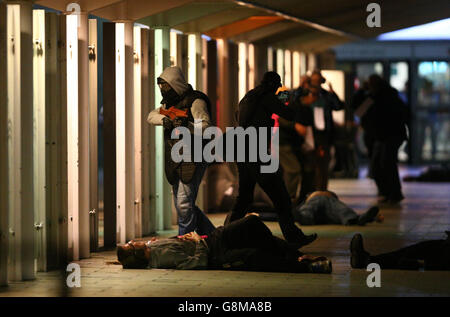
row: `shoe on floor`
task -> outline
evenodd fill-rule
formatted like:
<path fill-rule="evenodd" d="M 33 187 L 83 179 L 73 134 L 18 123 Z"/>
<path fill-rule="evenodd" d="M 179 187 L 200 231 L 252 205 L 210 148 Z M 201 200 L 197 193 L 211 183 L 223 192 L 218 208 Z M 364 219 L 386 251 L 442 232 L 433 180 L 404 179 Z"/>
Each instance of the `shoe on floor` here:
<path fill-rule="evenodd" d="M 314 233 L 310 235 L 305 235 L 299 243 L 297 243 L 298 248 L 300 248 L 309 244 L 316 240 L 318 236 L 317 233 Z"/>
<path fill-rule="evenodd" d="M 328 274 L 332 273 L 332 263 L 330 260 L 326 259 L 325 260 L 315 261 L 310 263 L 308 266 L 311 273 L 315 273 Z"/>
<path fill-rule="evenodd" d="M 351 267 L 354 268 L 364 268 L 368 265 L 369 261 L 370 254 L 364 250 L 363 241 L 362 235 L 358 233 L 354 235 L 352 239 L 350 244 L 351 260 Z"/>
<path fill-rule="evenodd" d="M 358 221 L 358 225 L 363 226 L 367 223 L 369 223 L 375 221 L 379 211 L 379 207 L 377 206 L 372 206 L 372 207 L 368 209 L 365 213 L 359 216 Z"/>

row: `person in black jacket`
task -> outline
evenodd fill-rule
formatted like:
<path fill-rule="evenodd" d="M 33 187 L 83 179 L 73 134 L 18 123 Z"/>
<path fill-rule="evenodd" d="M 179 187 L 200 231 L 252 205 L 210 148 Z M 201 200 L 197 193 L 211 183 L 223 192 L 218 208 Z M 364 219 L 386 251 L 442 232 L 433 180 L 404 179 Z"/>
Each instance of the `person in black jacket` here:
<path fill-rule="evenodd" d="M 392 252 L 376 255 L 372 255 L 365 250 L 363 244 L 363 239 L 361 234 L 355 234 L 350 243 L 351 259 L 351 268 L 366 268 L 368 264 L 373 263 L 379 264 L 381 269 L 391 269 L 414 270 L 424 269 L 425 270 L 431 270 L 450 271 L 450 231 L 446 231 L 447 236 L 446 240 L 433 240 L 423 241 L 418 243 Z"/>
<path fill-rule="evenodd" d="M 334 142 L 333 135 L 334 124 L 332 114 L 332 110 L 340 110 L 344 108 L 344 104 L 333 90 L 331 84 L 329 84 L 329 92 L 320 86 L 327 81 L 317 69 L 310 76 L 308 88 L 311 94 L 300 99 L 302 104 L 309 107 L 310 117 L 312 118 L 314 135 L 315 155 L 314 159 L 315 169 L 315 190 L 327 190 L 328 186 L 329 172 L 329 166 L 331 158 L 331 148 Z"/>
<path fill-rule="evenodd" d="M 261 162 L 246 162 L 237 162 L 239 174 L 239 191 L 236 203 L 232 211 L 225 220 L 225 224 L 227 224 L 244 217 L 247 212 L 247 209 L 253 200 L 255 186 L 257 182 L 269 197 L 273 203 L 275 208 L 279 214 L 279 223 L 284 237 L 290 244 L 299 248 L 312 242 L 317 238 L 317 234 L 313 234 L 308 236 L 303 233 L 301 229 L 296 226 L 291 211 L 291 201 L 284 182 L 279 167 L 275 173 L 261 173 Z M 272 114 L 274 113 L 286 119 L 292 120 L 294 116 L 293 112 L 290 108 L 285 106 L 275 95 L 278 88 L 281 87 L 281 77 L 275 72 L 266 72 L 263 77 L 261 84 L 248 92 L 241 101 L 239 105 L 238 116 L 238 125 L 244 128 L 255 127 L 259 134 L 259 128 L 264 127 L 270 131 L 274 124 Z M 268 144 L 270 144 L 271 134 L 267 133 L 269 140 Z"/>
<path fill-rule="evenodd" d="M 379 195 L 384 197 L 383 202 L 395 204 L 401 201 L 404 197 L 402 193 L 397 164 L 398 160 L 398 150 L 402 143 L 407 139 L 406 124 L 406 106 L 399 97 L 397 91 L 378 75 L 371 75 L 369 78 L 369 90 L 373 103 L 367 111 L 365 115 L 369 121 L 373 123 L 373 129 L 374 141 L 370 164 L 370 170 L 377 186 Z"/>
<path fill-rule="evenodd" d="M 249 215 L 226 226 L 222 226 L 217 228 L 207 236 L 199 236 L 195 231 L 181 236 L 164 239 L 153 238 L 148 241 L 131 241 L 126 244 L 117 246 L 117 256 L 124 269 L 140 269 L 151 268 L 189 270 L 202 269 L 255 271 L 276 272 L 309 273 L 332 273 L 332 264 L 330 260 L 323 256 L 306 255 L 290 246 L 286 241 L 273 235 L 268 227 L 256 215 Z"/>

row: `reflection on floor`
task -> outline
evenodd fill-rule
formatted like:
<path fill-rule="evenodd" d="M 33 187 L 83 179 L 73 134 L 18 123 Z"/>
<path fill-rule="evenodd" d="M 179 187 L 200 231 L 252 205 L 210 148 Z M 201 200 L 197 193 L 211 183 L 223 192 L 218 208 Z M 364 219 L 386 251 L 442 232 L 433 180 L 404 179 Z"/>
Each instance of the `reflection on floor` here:
<path fill-rule="evenodd" d="M 307 253 L 324 255 L 332 257 L 334 272 L 330 275 L 211 271 L 139 270 L 123 270 L 120 265 L 111 264 L 115 259 L 115 253 L 111 251 L 92 254 L 92 258 L 78 262 L 82 267 L 81 288 L 68 290 L 59 272 L 38 273 L 37 281 L 13 283 L 8 288 L 0 288 L 0 296 L 169 296 L 226 296 L 365 296 L 450 296 L 450 272 L 425 272 L 385 270 L 381 272 L 381 288 L 367 288 L 366 280 L 369 273 L 364 270 L 351 270 L 349 263 L 349 242 L 354 232 L 361 232 L 365 238 L 367 250 L 375 253 L 389 251 L 425 239 L 439 239 L 445 236 L 444 231 L 450 229 L 450 184 L 404 183 L 404 190 L 406 198 L 398 208 L 382 208 L 381 212 L 385 217 L 384 223 L 376 223 L 361 227 L 347 227 L 335 225 L 303 227 L 306 233 L 316 232 L 320 235 L 317 241 L 304 249 Z M 336 191 L 342 200 L 361 212 L 376 201 L 374 184 L 368 179 L 358 180 L 331 180 L 330 189 Z M 215 225 L 219 225 L 224 221 L 225 214 L 210 215 Z M 278 223 L 267 223 L 275 234 L 281 235 Z M 162 232 L 161 235 L 173 235 L 176 231 L 175 226 L 173 231 Z"/>

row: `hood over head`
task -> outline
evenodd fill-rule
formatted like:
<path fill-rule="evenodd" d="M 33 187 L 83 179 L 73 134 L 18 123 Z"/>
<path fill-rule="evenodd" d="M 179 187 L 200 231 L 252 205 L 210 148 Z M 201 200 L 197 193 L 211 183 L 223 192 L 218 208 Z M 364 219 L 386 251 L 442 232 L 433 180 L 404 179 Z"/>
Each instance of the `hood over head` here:
<path fill-rule="evenodd" d="M 165 70 L 161 73 L 160 78 L 167 82 L 175 91 L 179 96 L 180 96 L 189 89 L 189 85 L 186 81 L 182 72 L 181 68 L 177 66 L 172 66 L 164 69 Z"/>

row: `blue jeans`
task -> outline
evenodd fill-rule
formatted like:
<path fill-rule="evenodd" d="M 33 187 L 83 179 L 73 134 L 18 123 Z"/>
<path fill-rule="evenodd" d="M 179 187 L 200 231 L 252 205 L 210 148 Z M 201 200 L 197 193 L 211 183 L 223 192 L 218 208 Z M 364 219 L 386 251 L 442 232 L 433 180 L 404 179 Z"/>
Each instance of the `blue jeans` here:
<path fill-rule="evenodd" d="M 197 167 L 191 183 L 187 184 L 182 183 L 180 179 L 176 184 L 172 186 L 175 207 L 178 215 L 179 235 L 183 235 L 190 232 L 194 231 L 201 235 L 209 235 L 215 228 L 214 226 L 204 213 L 195 205 L 199 187 L 207 166 L 205 163 Z"/>
<path fill-rule="evenodd" d="M 294 218 L 297 221 L 302 225 L 336 224 L 349 225 L 358 219 L 358 215 L 353 209 L 334 197 L 320 196 L 315 196 L 302 205 L 296 207 L 293 212 Z"/>

